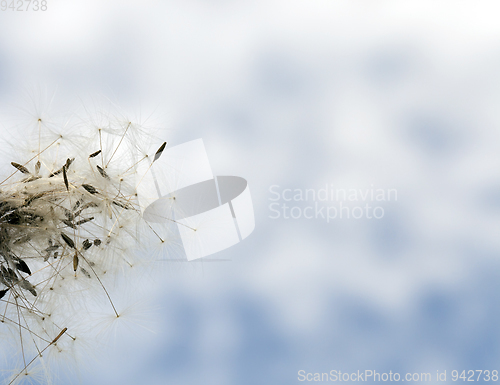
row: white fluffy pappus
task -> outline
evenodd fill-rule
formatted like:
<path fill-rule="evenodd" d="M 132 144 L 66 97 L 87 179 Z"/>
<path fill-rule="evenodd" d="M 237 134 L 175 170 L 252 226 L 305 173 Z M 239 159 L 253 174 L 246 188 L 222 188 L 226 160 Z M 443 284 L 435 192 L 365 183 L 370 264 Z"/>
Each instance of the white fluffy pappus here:
<path fill-rule="evenodd" d="M 150 262 L 166 251 L 167 245 L 180 243 L 175 234 L 170 233 L 168 226 L 152 225 L 144 221 L 138 204 L 137 187 L 142 177 L 138 172 L 140 163 L 151 165 L 166 147 L 140 125 L 124 119 L 98 114 L 82 119 L 55 121 L 40 114 L 26 131 L 18 132 L 9 139 L 11 163 L 1 167 L 0 186 L 0 331 L 5 369 L 0 374 L 0 380 L 7 384 L 28 383 L 51 383 L 53 377 L 59 375 L 52 369 L 62 363 L 77 365 L 80 357 L 101 340 L 103 330 L 116 333 L 119 328 L 116 323 L 124 320 L 126 326 L 135 323 L 133 308 L 141 286 L 140 281 L 147 279 Z M 131 295 L 113 296 L 117 292 L 126 292 Z M 129 297 L 132 303 L 120 302 Z"/>

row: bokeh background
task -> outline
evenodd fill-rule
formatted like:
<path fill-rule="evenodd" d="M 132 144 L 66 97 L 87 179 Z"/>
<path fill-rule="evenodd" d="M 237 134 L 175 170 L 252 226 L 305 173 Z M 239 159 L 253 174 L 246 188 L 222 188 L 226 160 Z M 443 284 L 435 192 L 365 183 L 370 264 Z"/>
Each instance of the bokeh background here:
<path fill-rule="evenodd" d="M 134 326 L 96 353 L 89 351 L 89 361 L 73 379 L 84 384 L 298 384 L 298 371 L 315 372 L 373 370 L 380 372 L 432 372 L 447 370 L 450 383 L 452 370 L 500 370 L 500 6 L 495 1 L 225 0 L 142 1 L 48 0 L 47 12 L 0 11 L 0 101 L 3 118 L 17 108 L 26 109 L 42 94 L 55 95 L 53 104 L 61 110 L 93 97 L 110 99 L 130 115 L 162 129 L 171 145 L 202 137 L 216 175 L 240 175 L 248 180 L 255 207 L 256 229 L 247 240 L 213 257 L 230 261 L 199 262 L 193 266 L 166 266 L 151 293 L 152 308 L 142 315 L 152 332 Z M 386 214 L 380 219 L 270 219 L 271 188 L 323 189 L 326 184 L 345 189 L 398 189 L 397 201 L 381 202 Z M 8 118 L 3 119 L 0 129 L 9 130 Z"/>

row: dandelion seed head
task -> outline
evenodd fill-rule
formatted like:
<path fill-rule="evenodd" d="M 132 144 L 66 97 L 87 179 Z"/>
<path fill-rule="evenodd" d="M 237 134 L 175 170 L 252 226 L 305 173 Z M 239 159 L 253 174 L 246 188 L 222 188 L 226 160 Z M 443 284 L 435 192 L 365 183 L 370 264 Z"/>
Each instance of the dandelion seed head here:
<path fill-rule="evenodd" d="M 176 263 L 204 256 L 230 246 L 251 233 L 253 213 L 248 208 L 249 193 L 243 210 L 246 233 L 236 232 L 238 218 L 218 196 L 219 206 L 214 210 L 219 189 L 210 168 L 202 142 L 198 141 L 166 151 L 167 141 L 143 121 L 132 119 L 114 106 L 95 106 L 60 116 L 45 111 L 44 107 L 52 105 L 51 97 L 39 103 L 33 98 L 33 112 L 26 115 L 25 126 L 13 126 L 0 144 L 6 159 L 0 166 L 0 334 L 8 372 L 0 373 L 0 381 L 7 383 L 51 383 L 51 379 L 68 370 L 72 373 L 105 344 L 120 335 L 148 328 L 151 320 L 144 307 L 154 286 L 153 271 L 162 266 L 174 273 L 192 264 Z M 209 189 L 209 205 L 202 193 Z"/>
<path fill-rule="evenodd" d="M 160 253 L 146 253 L 145 243 L 158 238 L 142 218 L 137 199 L 137 181 L 141 179 L 138 164 L 145 161 L 154 139 L 150 130 L 120 114 L 91 112 L 83 117 L 78 113 L 58 119 L 44 112 L 40 104 L 35 103 L 35 112 L 28 114 L 28 126 L 23 131 L 16 127 L 5 139 L 6 154 L 11 159 L 9 167 L 2 166 L 0 189 L 0 329 L 4 347 L 11 343 L 5 358 L 12 372 L 4 373 L 1 378 L 5 383 L 51 383 L 50 368 L 70 362 L 75 365 L 86 350 L 95 349 L 104 334 L 113 334 L 124 325 L 136 324 L 134 313 L 139 307 L 121 302 L 135 298 L 139 302 L 140 285 L 133 285 L 147 275 L 149 264 Z"/>

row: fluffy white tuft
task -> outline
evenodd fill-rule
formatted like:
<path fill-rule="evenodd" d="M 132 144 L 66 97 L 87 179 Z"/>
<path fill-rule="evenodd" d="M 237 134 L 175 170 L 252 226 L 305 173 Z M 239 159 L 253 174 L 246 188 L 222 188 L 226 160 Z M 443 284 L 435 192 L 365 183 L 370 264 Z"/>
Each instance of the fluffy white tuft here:
<path fill-rule="evenodd" d="M 58 121 L 37 109 L 28 128 L 5 139 L 12 164 L 1 165 L 0 194 L 0 330 L 2 334 L 3 359 L 8 363 L 9 371 L 0 374 L 0 379 L 7 383 L 51 383 L 50 369 L 61 364 L 76 364 L 81 354 L 101 340 L 103 333 L 114 334 L 124 326 L 128 328 L 142 320 L 134 318 L 137 297 L 129 304 L 119 302 L 124 298 L 133 298 L 142 279 L 147 279 L 151 261 L 179 242 L 167 227 L 153 226 L 143 220 L 138 206 L 136 188 L 141 178 L 137 171 L 139 163 L 151 164 L 156 148 L 162 145 L 143 126 L 121 117 L 111 116 L 107 113 L 93 113 L 81 119 L 76 115 Z M 116 292 L 128 294 L 115 297 Z M 144 245 L 148 245 L 149 252 L 145 252 Z"/>

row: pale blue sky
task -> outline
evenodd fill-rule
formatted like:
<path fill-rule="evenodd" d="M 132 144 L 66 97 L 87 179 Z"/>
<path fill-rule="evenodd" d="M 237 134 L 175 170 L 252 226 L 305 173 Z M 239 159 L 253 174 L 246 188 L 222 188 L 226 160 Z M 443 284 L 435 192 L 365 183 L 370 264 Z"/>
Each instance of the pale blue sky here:
<path fill-rule="evenodd" d="M 156 335 L 140 330 L 124 334 L 102 359 L 80 375 L 83 384 L 295 384 L 298 370 L 313 372 L 371 370 L 407 373 L 496 368 L 499 360 L 500 204 L 500 43 L 499 6 L 493 1 L 239 1 L 178 1 L 110 2 L 49 0 L 45 13 L 0 12 L 0 116 L 6 118 L 34 89 L 55 90 L 55 108 L 62 111 L 85 100 L 109 98 L 132 116 L 153 116 L 150 124 L 163 128 L 165 139 L 174 144 L 202 137 L 215 174 L 241 176 L 248 180 L 254 203 L 257 228 L 247 240 L 216 255 L 232 261 L 171 268 L 152 299 L 159 309 L 153 312 Z M 321 189 L 326 183 L 344 189 L 398 189 L 397 202 L 383 202 L 384 218 L 376 220 L 271 219 L 269 187 Z"/>

